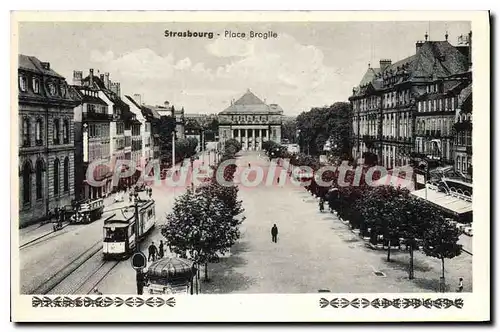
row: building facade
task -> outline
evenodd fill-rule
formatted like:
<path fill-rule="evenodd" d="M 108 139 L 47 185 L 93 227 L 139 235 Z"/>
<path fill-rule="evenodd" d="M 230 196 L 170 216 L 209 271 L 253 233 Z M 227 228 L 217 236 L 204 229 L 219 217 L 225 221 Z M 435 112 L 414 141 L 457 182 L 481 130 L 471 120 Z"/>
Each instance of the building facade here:
<path fill-rule="evenodd" d="M 91 187 L 86 179 L 86 175 L 89 164 L 103 161 L 109 164 L 110 158 L 110 124 L 113 119 L 112 115 L 108 112 L 108 104 L 99 97 L 99 91 L 94 88 L 82 86 L 73 86 L 72 91 L 75 97 L 74 98 L 79 100 L 80 104 L 74 108 L 75 136 L 74 135 L 75 152 L 74 156 L 77 167 L 75 167 L 75 197 L 77 200 L 98 198 L 102 196 L 103 192 L 103 187 Z M 109 169 L 100 166 L 93 175 L 96 180 L 100 181 L 108 176 Z"/>
<path fill-rule="evenodd" d="M 242 143 L 242 149 L 254 151 L 262 149 L 262 143 L 269 140 L 279 143 L 281 143 L 281 131 L 283 111 L 277 104 L 266 104 L 249 90 L 245 94 L 236 101 L 232 101 L 230 106 L 218 114 L 219 126 L 219 140 L 223 149 L 225 140 L 234 138 Z"/>
<path fill-rule="evenodd" d="M 454 163 L 456 171 L 461 174 L 470 182 L 472 182 L 472 155 L 473 157 L 472 148 L 472 84 L 469 84 L 466 88 L 462 90 L 458 97 L 458 106 L 454 121 L 454 150 L 455 163 Z"/>
<path fill-rule="evenodd" d="M 18 59 L 18 102 L 19 110 L 18 114 L 19 124 L 19 220 L 21 226 L 44 218 L 48 213 L 56 208 L 70 204 L 74 198 L 74 132 L 73 109 L 77 103 L 70 97 L 68 84 L 65 79 L 50 67 L 50 63 L 41 61 L 35 57 L 19 54 Z"/>
<path fill-rule="evenodd" d="M 112 193 L 116 188 L 118 184 L 113 182 L 113 172 L 117 161 L 122 160 L 131 160 L 132 156 L 132 136 L 131 131 L 129 136 L 125 135 L 126 122 L 135 116 L 130 110 L 129 105 L 122 100 L 120 94 L 120 83 L 111 81 L 109 73 L 99 74 L 99 72 L 95 74 L 94 69 L 90 69 L 88 74 L 85 78 L 82 71 L 74 71 L 73 76 L 73 86 L 75 90 L 85 90 L 92 91 L 93 96 L 106 104 L 101 106 L 100 110 L 106 110 L 106 115 L 102 114 L 96 115 L 94 111 L 93 117 L 97 116 L 109 122 L 109 128 L 101 123 L 95 130 L 91 127 L 83 128 L 83 134 L 90 138 L 92 134 L 94 141 L 106 142 L 101 148 L 98 155 L 89 156 L 89 159 L 100 159 L 103 165 L 96 168 L 93 175 L 95 180 L 104 182 L 102 186 L 92 188 L 85 192 L 87 198 L 105 197 Z M 107 144 L 109 140 L 109 149 Z"/>
<path fill-rule="evenodd" d="M 352 153 L 354 158 L 371 158 L 377 163 L 389 169 L 409 164 L 413 153 L 418 151 L 435 159 L 440 164 L 452 162 L 453 140 L 452 127 L 457 105 L 457 96 L 464 87 L 464 77 L 470 69 L 470 46 L 453 46 L 448 41 L 448 35 L 445 41 L 429 41 L 426 34 L 426 41 L 417 41 L 415 54 L 395 63 L 387 59 L 380 60 L 379 68 L 369 67 L 359 85 L 353 89 L 353 94 L 349 99 L 353 107 L 353 148 Z"/>

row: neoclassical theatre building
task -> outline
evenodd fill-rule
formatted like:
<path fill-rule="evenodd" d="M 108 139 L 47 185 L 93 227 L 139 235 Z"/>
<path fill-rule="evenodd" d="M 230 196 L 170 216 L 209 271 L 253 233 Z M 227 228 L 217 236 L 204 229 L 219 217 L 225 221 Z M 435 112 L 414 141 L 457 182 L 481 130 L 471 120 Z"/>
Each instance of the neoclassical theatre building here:
<path fill-rule="evenodd" d="M 262 149 L 262 143 L 269 140 L 279 143 L 281 142 L 281 130 L 283 111 L 279 105 L 275 104 L 267 104 L 249 90 L 236 101 L 232 100 L 230 106 L 223 111 L 219 113 L 219 140 L 223 147 L 226 140 L 233 138 L 242 143 L 242 150 L 253 151 Z"/>

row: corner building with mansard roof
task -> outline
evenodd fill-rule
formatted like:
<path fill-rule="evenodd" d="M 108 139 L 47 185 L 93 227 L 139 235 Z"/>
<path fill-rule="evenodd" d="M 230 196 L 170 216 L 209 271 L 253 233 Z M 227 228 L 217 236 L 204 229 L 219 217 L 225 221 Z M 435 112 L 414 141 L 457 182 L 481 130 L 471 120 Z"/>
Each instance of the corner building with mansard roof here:
<path fill-rule="evenodd" d="M 262 143 L 269 140 L 279 143 L 281 143 L 281 131 L 283 112 L 282 108 L 276 104 L 267 104 L 249 90 L 236 101 L 232 100 L 230 105 L 218 115 L 219 125 L 219 140 L 223 148 L 224 142 L 230 139 L 235 139 L 242 143 L 242 150 L 247 151 L 256 151 L 262 149 Z"/>
<path fill-rule="evenodd" d="M 471 55 L 470 34 L 467 44 L 455 46 L 449 43 L 447 34 L 444 41 L 429 41 L 426 34 L 425 41 L 416 42 L 415 54 L 394 63 L 387 59 L 380 60 L 379 68 L 369 68 L 349 99 L 353 107 L 353 157 L 357 159 L 370 157 L 388 169 L 407 165 L 416 154 L 434 162 L 436 166 L 454 165 L 453 151 L 455 114 L 460 107 L 460 92 L 471 83 Z"/>

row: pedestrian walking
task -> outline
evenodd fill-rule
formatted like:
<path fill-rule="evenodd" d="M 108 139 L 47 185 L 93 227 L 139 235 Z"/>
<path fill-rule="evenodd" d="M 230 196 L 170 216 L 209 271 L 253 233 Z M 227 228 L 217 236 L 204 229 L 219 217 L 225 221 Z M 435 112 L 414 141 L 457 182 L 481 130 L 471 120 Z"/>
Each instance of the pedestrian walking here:
<path fill-rule="evenodd" d="M 164 256 L 164 244 L 162 240 L 161 239 L 159 244 L 158 251 L 158 258 L 163 258 Z"/>
<path fill-rule="evenodd" d="M 459 279 L 458 287 L 457 291 L 460 292 L 464 291 L 463 290 L 463 279 L 461 276 Z"/>
<path fill-rule="evenodd" d="M 277 243 L 278 228 L 277 227 L 275 223 L 271 229 L 272 241 L 272 242 Z"/>
<path fill-rule="evenodd" d="M 152 189 L 151 186 L 148 190 L 149 197 L 152 198 Z"/>
<path fill-rule="evenodd" d="M 321 212 L 325 211 L 324 210 L 324 202 L 323 198 L 321 198 L 319 204 L 320 213 Z"/>
<path fill-rule="evenodd" d="M 131 190 L 129 193 L 129 202 L 132 202 L 133 194 Z"/>
<path fill-rule="evenodd" d="M 149 262 L 156 260 L 157 252 L 158 252 L 157 248 L 154 243 L 153 241 L 150 246 L 148 248 L 148 261 L 151 261 Z"/>

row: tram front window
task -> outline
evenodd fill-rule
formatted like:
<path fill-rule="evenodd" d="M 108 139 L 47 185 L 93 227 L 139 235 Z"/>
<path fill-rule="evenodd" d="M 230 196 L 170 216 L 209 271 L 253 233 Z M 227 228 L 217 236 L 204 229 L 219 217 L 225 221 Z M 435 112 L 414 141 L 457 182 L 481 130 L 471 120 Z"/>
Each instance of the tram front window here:
<path fill-rule="evenodd" d="M 121 242 L 125 241 L 127 233 L 126 230 L 128 230 L 124 227 L 125 228 L 113 228 L 115 229 L 109 228 L 104 228 L 104 242 Z"/>

